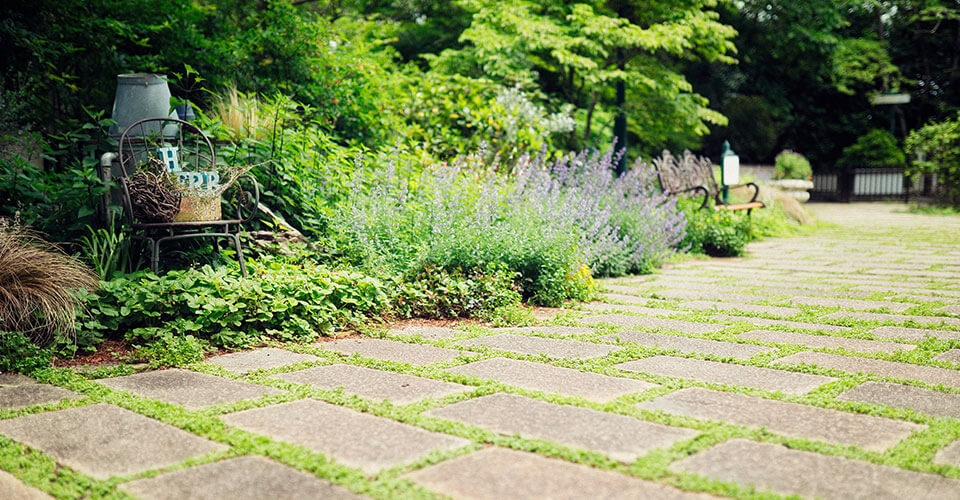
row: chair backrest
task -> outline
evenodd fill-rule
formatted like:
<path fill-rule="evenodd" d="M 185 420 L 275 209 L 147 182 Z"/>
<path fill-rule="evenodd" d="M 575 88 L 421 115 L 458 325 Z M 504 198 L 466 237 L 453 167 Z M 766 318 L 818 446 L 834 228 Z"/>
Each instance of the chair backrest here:
<path fill-rule="evenodd" d="M 201 190 L 220 182 L 220 178 L 213 143 L 200 129 L 188 122 L 171 118 L 148 118 L 133 123 L 122 133 L 119 143 L 120 179 L 124 210 L 128 222 L 132 223 L 135 216 L 142 221 L 146 216 L 144 210 L 131 199 L 130 186 L 142 180 L 142 175 L 147 174 L 175 183 L 177 197 L 182 191 Z M 173 201 L 167 200 L 168 206 Z M 146 222 L 160 222 L 150 220 Z"/>
<path fill-rule="evenodd" d="M 715 197 L 719 191 L 713 172 L 713 165 L 709 158 L 697 157 L 687 149 L 680 158 L 674 157 L 669 151 L 664 150 L 661 157 L 653 160 L 661 187 L 664 193 L 675 194 L 700 186 L 704 186 L 708 190 L 711 197 Z"/>

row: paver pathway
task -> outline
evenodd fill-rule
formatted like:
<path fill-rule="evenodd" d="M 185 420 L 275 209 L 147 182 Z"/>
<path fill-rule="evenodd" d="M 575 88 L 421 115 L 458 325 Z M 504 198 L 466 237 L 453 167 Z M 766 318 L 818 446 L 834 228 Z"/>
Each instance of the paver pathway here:
<path fill-rule="evenodd" d="M 210 358 L 205 365 L 95 380 L 60 375 L 48 382 L 0 373 L 0 498 L 138 497 L 147 499 L 342 498 L 737 498 L 774 497 L 960 499 L 960 217 L 912 215 L 895 211 L 896 204 L 812 206 L 820 218 L 837 225 L 805 236 L 752 243 L 745 258 L 689 261 L 651 275 L 602 280 L 607 293 L 557 322 L 522 328 L 408 326 L 389 330 L 383 338 L 346 339 L 287 349 L 263 348 Z"/>

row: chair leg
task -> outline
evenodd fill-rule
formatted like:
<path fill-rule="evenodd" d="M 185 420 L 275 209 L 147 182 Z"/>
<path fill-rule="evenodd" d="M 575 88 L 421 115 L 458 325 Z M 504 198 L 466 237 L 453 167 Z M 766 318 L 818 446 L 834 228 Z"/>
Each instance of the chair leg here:
<path fill-rule="evenodd" d="M 233 233 L 232 235 L 235 245 L 238 259 L 243 278 L 248 276 L 245 264 L 245 260 L 242 251 L 239 235 L 238 233 Z"/>
<path fill-rule="evenodd" d="M 151 244 L 151 270 L 154 274 L 158 274 L 159 260 L 159 252 L 160 240 L 151 238 L 150 240 Z"/>

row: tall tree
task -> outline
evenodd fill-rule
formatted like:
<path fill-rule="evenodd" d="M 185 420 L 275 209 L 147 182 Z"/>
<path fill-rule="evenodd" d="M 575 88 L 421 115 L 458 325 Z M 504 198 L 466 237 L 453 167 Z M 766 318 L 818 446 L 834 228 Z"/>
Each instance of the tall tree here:
<path fill-rule="evenodd" d="M 446 50 L 429 60 L 434 70 L 486 78 L 539 95 L 556 105 L 566 103 L 573 104 L 578 125 L 569 137 L 568 147 L 598 146 L 610 142 L 615 105 L 615 83 L 622 79 L 627 82 L 629 129 L 640 152 L 651 153 L 664 146 L 681 147 L 696 144 L 699 137 L 709 131 L 708 125 L 725 123 L 725 117 L 709 108 L 707 100 L 694 92 L 681 72 L 681 62 L 696 59 L 712 62 L 731 63 L 734 31 L 717 20 L 712 1 L 676 1 L 588 2 L 462 0 L 459 4 L 473 14 L 472 23 L 461 35 L 462 48 Z"/>

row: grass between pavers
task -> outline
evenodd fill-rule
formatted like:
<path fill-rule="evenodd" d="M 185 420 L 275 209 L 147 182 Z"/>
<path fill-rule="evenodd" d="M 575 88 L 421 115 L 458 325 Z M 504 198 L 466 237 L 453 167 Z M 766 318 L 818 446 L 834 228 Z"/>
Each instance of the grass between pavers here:
<path fill-rule="evenodd" d="M 61 386 L 87 396 L 84 404 L 109 403 L 174 426 L 191 433 L 230 446 L 229 450 L 192 458 L 171 466 L 146 472 L 99 481 L 71 471 L 62 477 L 78 479 L 64 480 L 51 487 L 49 479 L 43 480 L 53 460 L 39 451 L 16 445 L 25 454 L 35 458 L 28 464 L 0 462 L 0 467 L 12 473 L 28 484 L 36 487 L 58 498 L 130 498 L 116 487 L 120 484 L 134 480 L 236 456 L 252 454 L 261 455 L 345 487 L 355 492 L 377 498 L 440 498 L 439 496 L 408 481 L 396 479 L 382 473 L 372 478 L 366 476 L 359 470 L 333 462 L 322 455 L 300 446 L 277 441 L 228 426 L 215 417 L 222 414 L 243 409 L 267 406 L 317 395 L 298 391 L 227 405 L 219 405 L 195 411 L 187 410 L 177 405 L 152 400 L 109 388 L 88 380 L 66 369 L 51 369 L 35 374 L 39 381 Z M 354 409 L 360 409 L 369 403 L 357 397 L 337 395 L 333 393 L 319 399 L 347 406 L 345 398 L 353 402 Z M 465 449 L 452 452 L 436 453 L 421 459 L 416 465 L 423 466 L 469 451 Z"/>
<path fill-rule="evenodd" d="M 70 372 L 60 371 L 46 380 L 88 396 L 82 403 L 109 402 L 231 446 L 231 450 L 187 461 L 169 468 L 103 482 L 85 478 L 86 491 L 108 492 L 121 482 L 237 455 L 256 453 L 346 486 L 353 491 L 381 498 L 429 497 L 433 494 L 397 477 L 401 474 L 475 449 L 477 445 L 459 450 L 434 454 L 411 464 L 384 471 L 372 479 L 351 468 L 328 462 L 321 454 L 228 427 L 214 417 L 236 411 L 310 397 L 439 432 L 461 436 L 480 443 L 516 448 L 670 484 L 686 489 L 744 498 L 775 498 L 779 497 L 685 473 L 674 473 L 667 468 L 670 463 L 733 437 L 780 443 L 796 448 L 941 474 L 950 477 L 960 477 L 960 469 L 930 464 L 934 452 L 960 436 L 960 426 L 955 419 L 935 419 L 907 410 L 832 400 L 837 394 L 867 380 L 881 378 L 835 373 L 841 380 L 799 397 L 759 390 L 620 371 L 611 365 L 658 354 L 669 354 L 706 359 L 719 359 L 699 353 L 679 354 L 674 351 L 625 343 L 624 348 L 601 358 L 586 360 L 557 359 L 497 351 L 485 346 L 460 347 L 456 341 L 492 334 L 492 330 L 469 326 L 462 338 L 426 340 L 413 335 L 404 335 L 407 342 L 465 349 L 479 355 L 423 366 L 364 358 L 355 354 L 347 357 L 315 346 L 286 346 L 292 350 L 321 356 L 319 361 L 303 362 L 240 376 L 214 365 L 199 363 L 189 367 L 197 371 L 283 389 L 286 394 L 189 411 L 173 405 L 144 399 L 98 385 Z M 498 434 L 475 426 L 422 416 L 422 411 L 497 392 L 510 392 L 545 401 L 578 406 L 625 415 L 657 423 L 701 430 L 701 436 L 649 453 L 632 464 L 616 463 L 601 453 L 572 449 L 555 443 Z M 884 454 L 802 439 L 788 438 L 759 430 L 719 422 L 705 422 L 658 412 L 641 411 L 634 405 L 682 388 L 696 386 L 908 420 L 929 425 Z M 441 369 L 497 356 L 541 362 L 592 372 L 649 381 L 663 385 L 602 404 L 578 398 L 527 390 L 473 377 L 445 372 Z M 399 408 L 387 402 L 372 402 L 357 396 L 269 378 L 277 374 L 334 363 L 345 363 L 471 385 L 478 389 L 433 400 L 428 399 Z M 622 327 L 602 326 L 590 334 L 566 335 L 528 334 L 534 336 L 594 341 L 600 334 L 628 330 Z M 741 364 L 766 366 L 769 355 L 759 355 Z M 803 350 L 796 346 L 782 346 L 776 357 Z M 747 325 L 734 326 L 723 331 L 728 336 Z M 81 404 L 77 402 L 64 402 L 49 408 Z M 75 498 L 65 493 L 62 498 Z"/>
<path fill-rule="evenodd" d="M 49 457 L 0 436 L 0 466 L 27 483 L 60 498 L 129 498 L 115 486 L 128 481 L 240 455 L 259 454 L 375 498 L 437 498 L 435 494 L 399 477 L 404 473 L 478 449 L 482 445 L 504 446 L 669 484 L 685 489 L 741 498 L 782 498 L 747 487 L 710 480 L 695 474 L 670 472 L 670 463 L 735 437 L 778 443 L 794 448 L 959 478 L 960 467 L 932 464 L 934 453 L 960 436 L 960 419 L 932 417 L 909 409 L 835 400 L 837 395 L 868 380 L 892 381 L 885 377 L 841 372 L 807 365 L 775 367 L 782 370 L 830 375 L 839 379 L 801 396 L 618 370 L 614 364 L 661 354 L 770 368 L 774 360 L 809 348 L 736 338 L 737 334 L 754 329 L 797 331 L 837 337 L 874 339 L 867 331 L 878 326 L 903 324 L 849 319 L 822 320 L 822 315 L 841 309 L 798 306 L 803 312 L 789 318 L 746 312 L 737 316 L 781 319 L 852 327 L 848 332 L 813 331 L 777 326 L 757 326 L 744 322 L 719 322 L 709 317 L 718 311 L 683 311 L 678 304 L 676 319 L 726 325 L 720 332 L 696 335 L 660 328 L 642 330 L 690 337 L 769 346 L 777 350 L 745 360 L 726 359 L 703 353 L 687 353 L 623 342 L 620 350 L 595 359 L 557 359 L 499 351 L 485 346 L 461 346 L 459 341 L 490 335 L 496 332 L 473 324 L 457 328 L 463 333 L 450 338 L 432 340 L 409 334 L 370 333 L 395 340 L 460 349 L 477 355 L 423 366 L 339 354 L 316 346 L 275 344 L 293 351 L 317 355 L 322 359 L 239 375 L 212 364 L 195 363 L 191 370 L 282 389 L 284 394 L 190 411 L 178 406 L 142 398 L 97 384 L 87 379 L 128 374 L 128 369 L 109 369 L 81 376 L 64 369 L 41 372 L 37 378 L 78 392 L 86 398 L 1 412 L 0 419 L 102 402 L 120 406 L 231 447 L 229 451 L 213 453 L 158 470 L 100 482 L 59 465 Z M 313 451 L 226 426 L 216 416 L 305 398 L 313 398 L 430 430 L 468 438 L 475 444 L 457 450 L 434 453 L 411 464 L 389 469 L 369 478 L 357 469 L 340 465 Z M 500 435 L 480 427 L 424 416 L 421 412 L 497 392 L 507 392 L 545 401 L 631 416 L 646 421 L 699 430 L 702 434 L 664 449 L 653 450 L 629 465 L 616 462 L 601 453 L 575 449 L 547 441 Z M 721 422 L 702 421 L 657 411 L 640 410 L 635 405 L 686 387 L 700 387 L 896 419 L 928 425 L 883 453 L 786 436 Z M 471 376 L 445 372 L 445 368 L 499 356 L 556 365 L 589 372 L 648 381 L 662 385 L 601 403 L 580 398 L 528 390 Z M 277 374 L 337 363 L 343 363 L 475 386 L 475 390 L 400 406 L 272 378 Z M 918 346 L 914 351 L 885 354 L 865 354 L 836 349 L 811 349 L 817 351 L 951 368 L 949 364 L 928 359 L 952 347 L 960 347 L 960 341 L 929 338 L 922 341 L 900 341 Z M 601 335 L 626 331 L 632 328 L 599 324 L 588 334 L 558 335 L 536 332 L 522 335 L 594 342 Z M 553 318 L 548 325 L 581 326 L 577 319 L 602 312 L 570 311 Z M 894 381 L 951 393 L 960 392 L 956 387 L 934 387 L 915 381 Z M 959 327 L 940 327 L 952 331 Z"/>

